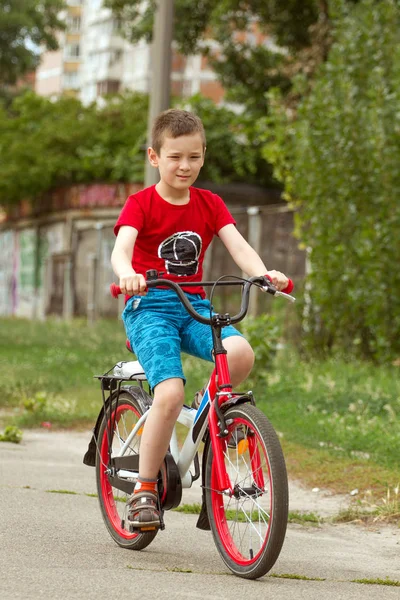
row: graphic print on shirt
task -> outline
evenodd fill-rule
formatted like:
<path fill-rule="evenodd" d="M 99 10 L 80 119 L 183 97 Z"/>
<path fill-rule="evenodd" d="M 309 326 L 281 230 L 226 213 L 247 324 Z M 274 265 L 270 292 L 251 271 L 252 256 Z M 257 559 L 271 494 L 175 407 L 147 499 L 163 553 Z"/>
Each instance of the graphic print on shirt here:
<path fill-rule="evenodd" d="M 167 273 L 180 276 L 189 276 L 197 273 L 199 263 L 198 260 L 201 252 L 202 244 L 202 239 L 198 234 L 192 231 L 178 232 L 164 240 L 159 246 L 158 251 L 158 256 L 165 261 L 165 265 Z"/>

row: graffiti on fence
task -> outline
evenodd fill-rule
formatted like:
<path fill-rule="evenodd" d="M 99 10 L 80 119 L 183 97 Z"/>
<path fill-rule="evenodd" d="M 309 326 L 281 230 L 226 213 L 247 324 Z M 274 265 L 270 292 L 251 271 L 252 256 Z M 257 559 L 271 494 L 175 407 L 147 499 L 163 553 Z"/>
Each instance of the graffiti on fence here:
<path fill-rule="evenodd" d="M 0 232 L 0 315 L 9 315 L 13 313 L 15 305 L 15 294 L 14 265 L 14 233 L 11 231 Z"/>

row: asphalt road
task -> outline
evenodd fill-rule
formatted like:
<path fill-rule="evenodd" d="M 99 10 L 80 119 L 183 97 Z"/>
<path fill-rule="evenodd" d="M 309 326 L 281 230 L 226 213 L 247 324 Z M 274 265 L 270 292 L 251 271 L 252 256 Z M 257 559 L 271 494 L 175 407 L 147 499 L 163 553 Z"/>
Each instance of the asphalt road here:
<path fill-rule="evenodd" d="M 354 583 L 355 579 L 381 579 L 400 580 L 400 529 L 381 525 L 369 529 L 354 525 L 325 525 L 318 527 L 290 525 L 281 555 L 270 573 L 258 581 L 248 581 L 233 576 L 227 569 L 217 553 L 210 532 L 199 531 L 195 526 L 198 517 L 170 511 L 166 515 L 166 527 L 146 550 L 138 552 L 121 549 L 112 541 L 103 523 L 96 498 L 85 495 L 96 491 L 94 469 L 84 466 L 81 460 L 91 434 L 83 433 L 25 432 L 23 444 L 0 443 L 0 600 L 73 599 L 158 598 L 231 600 L 237 596 L 302 600 L 400 599 L 400 587 Z M 328 515 L 347 499 L 313 494 L 291 483 L 291 509 L 317 512 Z M 184 491 L 183 502 L 197 502 L 200 498 L 199 490 Z M 291 575 L 299 578 L 288 578 L 281 575 Z M 62 490 L 76 493 L 66 495 Z"/>

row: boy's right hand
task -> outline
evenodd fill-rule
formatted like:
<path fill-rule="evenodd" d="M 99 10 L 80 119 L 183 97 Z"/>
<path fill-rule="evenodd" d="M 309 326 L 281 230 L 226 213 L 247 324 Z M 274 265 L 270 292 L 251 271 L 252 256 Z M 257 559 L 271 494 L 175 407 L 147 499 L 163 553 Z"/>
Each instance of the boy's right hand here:
<path fill-rule="evenodd" d="M 119 286 L 121 290 L 121 293 L 132 296 L 138 295 L 140 296 L 144 296 L 147 294 L 147 290 L 146 281 L 143 275 L 130 272 L 130 273 L 120 275 L 119 282 Z"/>

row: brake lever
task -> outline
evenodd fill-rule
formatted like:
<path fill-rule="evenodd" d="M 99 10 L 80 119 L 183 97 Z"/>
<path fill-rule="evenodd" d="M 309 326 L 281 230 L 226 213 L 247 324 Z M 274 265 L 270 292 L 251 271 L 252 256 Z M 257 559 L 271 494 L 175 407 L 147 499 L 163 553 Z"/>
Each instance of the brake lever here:
<path fill-rule="evenodd" d="M 284 292 L 280 291 L 277 290 L 274 295 L 277 296 L 282 296 L 289 300 L 289 301 L 294 302 L 296 301 L 296 298 L 291 295 Z"/>
<path fill-rule="evenodd" d="M 273 285 L 271 282 L 269 285 L 265 286 L 261 286 L 261 289 L 266 292 L 274 296 L 281 296 L 287 299 L 292 302 L 293 302 L 297 301 L 295 297 L 289 294 L 282 291 L 277 290 Z"/>
<path fill-rule="evenodd" d="M 261 286 L 263 290 L 272 295 L 277 296 L 282 296 L 292 302 L 296 302 L 296 298 L 291 295 L 288 293 L 281 291 L 277 290 L 273 284 L 272 285 L 271 277 L 268 275 L 263 276 L 266 278 L 269 283 L 269 284 L 265 286 Z M 289 279 L 289 282 L 286 290 L 288 287 L 291 292 L 294 286 L 293 283 L 291 279 Z"/>

